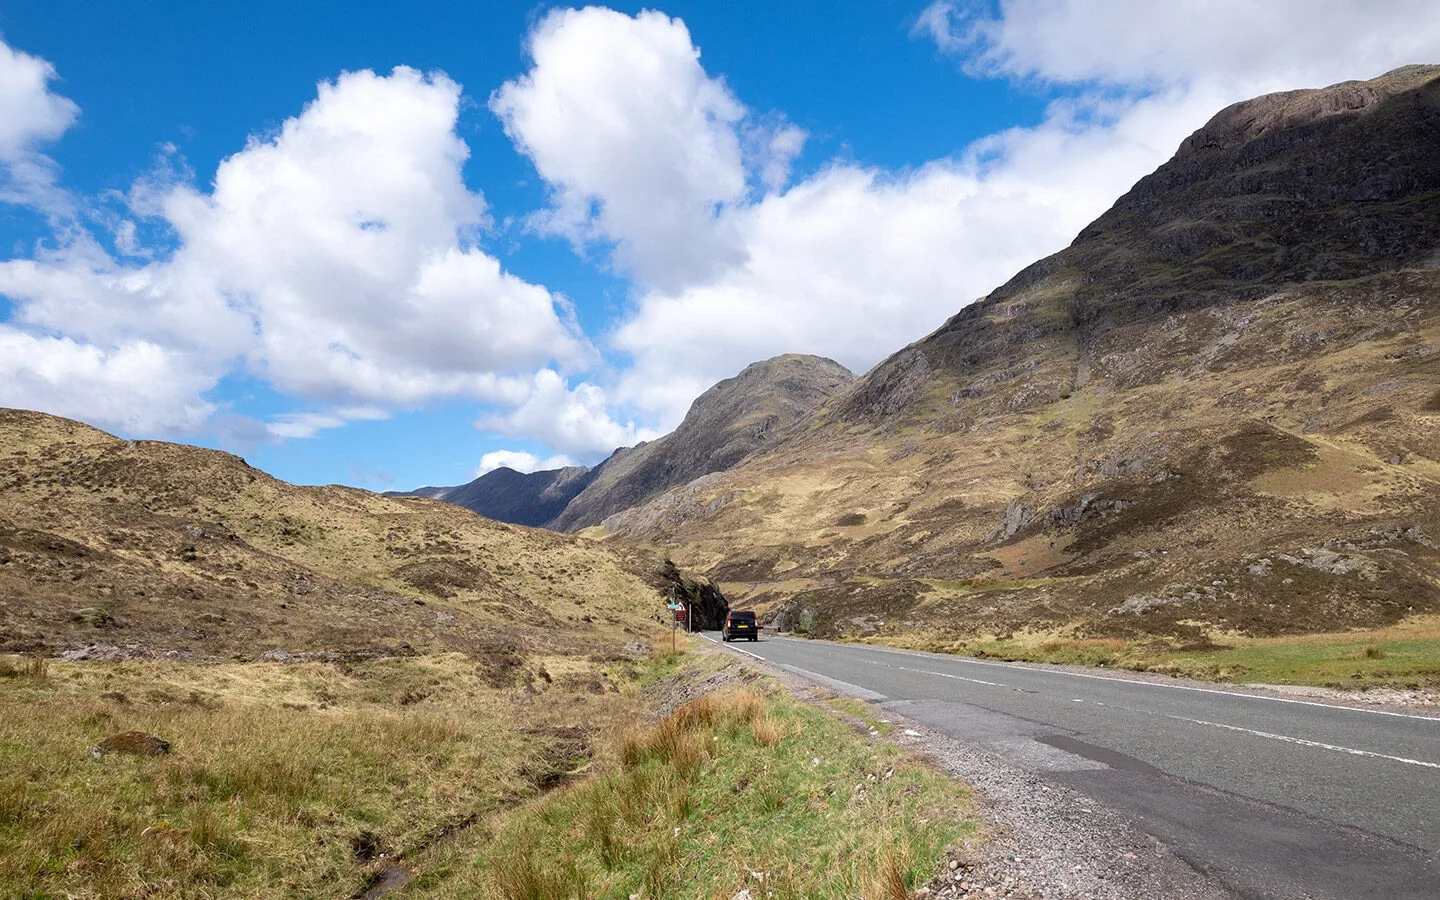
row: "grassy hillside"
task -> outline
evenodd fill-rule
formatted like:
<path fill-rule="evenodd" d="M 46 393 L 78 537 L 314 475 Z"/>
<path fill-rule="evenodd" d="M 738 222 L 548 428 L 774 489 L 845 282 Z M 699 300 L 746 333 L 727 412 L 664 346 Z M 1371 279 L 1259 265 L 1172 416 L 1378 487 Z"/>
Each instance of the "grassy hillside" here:
<path fill-rule="evenodd" d="M 179 655 L 185 658 L 346 658 L 451 651 L 493 660 L 498 672 L 539 644 L 554 652 L 587 652 L 598 643 L 617 647 L 656 621 L 655 591 L 641 577 L 652 561 L 567 536 L 490 522 L 462 509 L 426 499 L 383 497 L 355 489 L 297 487 L 276 480 L 229 454 L 173 444 L 125 441 L 73 422 L 28 411 L 0 410 L 0 650 L 127 658 Z"/>
<path fill-rule="evenodd" d="M 1145 665 L 1167 652 L 1206 652 L 1254 639 L 1384 627 L 1440 610 L 1440 275 L 1438 268 L 1440 167 L 1431 147 L 1440 127 L 1440 68 L 1406 69 L 1373 82 L 1267 97 L 1226 110 L 1062 252 L 1033 266 L 926 338 L 886 360 L 810 420 L 806 430 L 735 469 L 688 485 L 605 521 L 606 535 L 661 546 L 720 581 L 728 595 L 767 610 L 779 624 L 820 635 L 863 637 L 1036 656 L 1041 643 L 1118 641 L 1117 663 Z M 1375 678 L 1434 683 L 1440 672 L 1426 664 L 1386 668 Z"/>
<path fill-rule="evenodd" d="M 767 689 L 728 660 L 686 664 L 667 651 L 654 557 L 565 535 L 503 525 L 436 501 L 283 484 L 227 454 L 170 444 L 123 441 L 82 425 L 37 413 L 0 410 L 0 897 L 356 897 L 388 887 L 403 896 L 523 898 L 707 896 L 734 883 L 792 896 L 892 896 L 929 878 L 947 845 L 974 832 L 973 806 L 964 788 Z M 703 698 L 655 722 L 655 709 L 724 681 L 745 689 Z M 844 851 L 846 864 L 815 870 L 808 861 Z M 870 776 L 880 781 L 862 792 L 848 787 Z"/>

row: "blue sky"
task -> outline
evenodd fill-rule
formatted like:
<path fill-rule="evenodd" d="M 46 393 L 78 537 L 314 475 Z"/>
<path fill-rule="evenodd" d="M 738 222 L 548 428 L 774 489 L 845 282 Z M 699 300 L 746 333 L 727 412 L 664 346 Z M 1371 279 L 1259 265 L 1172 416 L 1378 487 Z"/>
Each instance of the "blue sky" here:
<path fill-rule="evenodd" d="M 755 360 L 785 352 L 819 353 L 861 372 L 1069 239 L 1223 105 L 1260 93 L 1373 76 L 1403 63 L 1440 62 L 1440 17 L 1430 2 L 1120 0 L 1097 7 L 1074 0 L 627 5 L 578 9 L 530 3 L 95 3 L 7 0 L 0 20 L 0 403 L 72 416 L 127 436 L 180 440 L 232 450 L 283 479 L 384 489 L 466 482 L 482 467 L 595 463 L 612 449 L 672 429 L 698 391 Z"/>

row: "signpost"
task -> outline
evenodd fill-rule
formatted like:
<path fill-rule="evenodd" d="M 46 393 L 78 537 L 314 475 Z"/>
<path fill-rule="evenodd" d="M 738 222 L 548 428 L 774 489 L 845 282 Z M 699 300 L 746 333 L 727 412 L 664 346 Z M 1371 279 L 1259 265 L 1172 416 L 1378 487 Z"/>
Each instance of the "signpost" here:
<path fill-rule="evenodd" d="M 676 637 L 675 632 L 679 624 L 683 622 L 688 624 L 688 611 L 683 602 L 677 601 L 672 601 L 667 607 L 673 612 L 672 629 L 672 652 L 676 651 Z"/>

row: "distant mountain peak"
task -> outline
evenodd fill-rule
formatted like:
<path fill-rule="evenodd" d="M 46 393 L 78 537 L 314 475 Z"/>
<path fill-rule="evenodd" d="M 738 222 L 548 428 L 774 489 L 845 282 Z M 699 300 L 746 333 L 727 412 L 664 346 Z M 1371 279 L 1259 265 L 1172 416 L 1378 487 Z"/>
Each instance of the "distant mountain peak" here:
<path fill-rule="evenodd" d="M 729 469 L 781 437 L 855 382 L 856 376 L 839 363 L 824 357 L 800 354 L 786 354 L 747 365 L 738 375 L 721 381 L 700 395 L 676 430 L 644 446 L 617 453 L 598 467 L 593 481 L 551 524 L 561 530 L 575 530 L 600 523 L 615 513 L 640 504 L 665 491 L 706 475 Z"/>
<path fill-rule="evenodd" d="M 787 354 L 749 364 L 737 375 L 719 382 L 697 397 L 681 424 L 672 434 L 617 450 L 596 468 L 574 467 L 523 474 L 502 466 L 461 487 L 422 488 L 410 493 L 460 505 L 499 521 L 571 530 L 598 524 L 610 515 L 643 502 L 664 490 L 733 466 L 787 432 L 855 381 L 855 375 L 833 359 L 803 354 Z"/>

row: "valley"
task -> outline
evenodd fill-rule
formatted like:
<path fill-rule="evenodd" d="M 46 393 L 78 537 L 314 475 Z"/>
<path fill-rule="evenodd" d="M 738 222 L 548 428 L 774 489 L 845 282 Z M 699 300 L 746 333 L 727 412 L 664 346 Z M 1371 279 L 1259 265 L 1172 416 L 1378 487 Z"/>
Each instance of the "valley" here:
<path fill-rule="evenodd" d="M 1440 613 L 1440 271 L 1436 269 L 1440 169 L 1430 148 L 1440 128 L 1440 69 L 1416 65 L 1370 81 L 1261 97 L 1224 110 L 1059 253 L 1032 266 L 828 398 L 778 436 L 734 462 L 630 506 L 581 531 L 613 545 L 651 548 L 713 578 L 734 602 L 755 607 L 780 631 L 1015 657 L 1178 669 L 1217 678 L 1261 677 L 1267 666 L 1237 661 L 1258 648 L 1309 635 L 1354 646 L 1282 677 L 1329 685 L 1434 687 L 1439 676 L 1430 650 L 1411 655 L 1375 636 Z M 702 396 L 677 435 L 715 417 Z M 1369 652 L 1348 669 L 1337 657 Z"/>
<path fill-rule="evenodd" d="M 1117 731 L 1116 751 L 1267 806 L 1256 822 L 1297 796 L 1337 822 L 1431 851 L 1438 838 L 1413 809 L 1265 780 L 1313 750 L 1348 752 L 1356 727 L 1295 724 L 1303 751 L 1265 763 L 1256 748 L 1277 737 L 1249 707 L 1233 727 L 1199 715 L 1142 711 L 1168 721 L 1107 727 L 1086 697 L 1059 697 L 1060 671 L 1011 667 L 1014 685 L 959 675 L 1012 659 L 1172 677 L 1364 691 L 1377 704 L 1433 705 L 1440 689 L 1440 67 L 1413 65 L 1369 81 L 1264 96 L 1221 111 L 1063 250 L 1037 262 L 860 376 L 817 355 L 788 354 L 754 363 L 700 395 L 674 431 L 595 465 L 524 473 L 498 468 L 465 485 L 382 493 L 285 484 L 228 452 L 126 438 L 34 410 L 0 409 L 0 896 L 910 897 L 918 890 L 1026 894 L 972 877 L 1007 839 L 982 796 L 898 747 L 882 701 L 895 698 L 1007 731 L 1035 704 L 1075 734 Z M 855 672 L 882 671 L 884 693 L 782 685 L 783 675 L 681 635 L 672 652 L 668 599 L 703 604 L 706 628 L 723 619 L 727 601 L 787 636 L 759 654 L 854 689 Z M 1168 849 L 1151 848 L 1200 896 L 1249 890 L 1251 872 L 1190 871 Z M 986 689 L 961 702 L 941 682 L 894 673 L 899 649 Z M 1416 758 L 1384 758 L 1433 770 L 1429 731 L 1407 737 Z M 1237 752 L 1191 738 L 1207 729 L 1247 731 Z M 1428 798 L 1424 771 L 1387 803 Z M 1342 765 L 1324 756 L 1315 780 L 1346 781 Z M 1041 776 L 1022 775 L 1025 792 L 1049 791 Z M 1056 873 L 1038 891 L 1069 897 Z M 1366 774 L 1377 796 L 1400 782 Z M 1431 864 L 1393 848 L 1416 873 Z"/>

